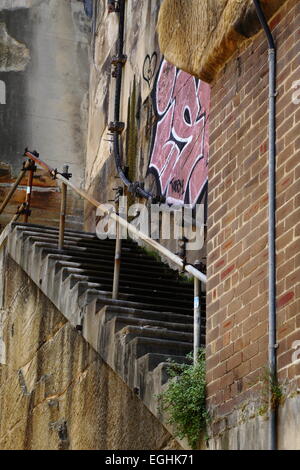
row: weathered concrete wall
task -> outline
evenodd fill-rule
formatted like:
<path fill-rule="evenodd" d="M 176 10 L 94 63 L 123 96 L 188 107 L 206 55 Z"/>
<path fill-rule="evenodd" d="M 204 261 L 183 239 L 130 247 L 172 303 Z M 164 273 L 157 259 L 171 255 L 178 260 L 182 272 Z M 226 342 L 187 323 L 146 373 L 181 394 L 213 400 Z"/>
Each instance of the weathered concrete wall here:
<path fill-rule="evenodd" d="M 149 450 L 178 448 L 169 433 L 145 407 L 137 397 L 102 360 L 26 275 L 9 257 L 6 262 L 5 302 L 0 315 L 0 349 L 2 343 L 2 350 L 0 370 L 0 449 L 6 450 L 19 449 L 86 449 L 91 450 L 104 449 L 135 450 L 142 449 Z"/>
<path fill-rule="evenodd" d="M 234 412 L 233 415 L 226 420 L 220 420 L 218 424 L 219 430 L 219 434 L 214 436 L 209 442 L 209 450 L 267 450 L 269 434 L 268 425 L 268 420 L 265 414 L 260 415 L 258 402 L 248 402 Z M 300 425 L 300 394 L 298 392 L 289 397 L 279 409 L 278 428 L 278 450 L 300 450 L 300 435 L 299 431 Z M 238 423 L 237 425 L 230 427 L 233 422 Z"/>
<path fill-rule="evenodd" d="M 23 0 L 1 2 L 0 9 L 0 80 L 2 91 L 0 98 L 0 158 L 1 166 L 0 181 L 1 199 L 5 196 L 10 184 L 22 165 L 22 157 L 25 147 L 38 150 L 42 158 L 51 166 L 61 170 L 64 163 L 70 164 L 74 183 L 83 186 L 84 176 L 86 145 L 89 65 L 90 20 L 86 15 L 83 2 L 75 0 Z M 39 221 L 44 218 L 46 223 L 56 218 L 59 201 L 56 187 L 43 171 L 39 171 L 34 181 L 36 187 L 33 200 L 34 220 Z M 74 224 L 79 221 L 79 215 L 82 209 L 75 198 L 70 206 L 74 216 Z M 13 213 L 19 200 L 23 200 L 24 192 L 19 191 L 12 204 L 8 208 L 9 217 Z M 43 205 L 48 207 L 48 219 L 41 209 Z M 4 216 L 3 225 L 8 221 Z"/>

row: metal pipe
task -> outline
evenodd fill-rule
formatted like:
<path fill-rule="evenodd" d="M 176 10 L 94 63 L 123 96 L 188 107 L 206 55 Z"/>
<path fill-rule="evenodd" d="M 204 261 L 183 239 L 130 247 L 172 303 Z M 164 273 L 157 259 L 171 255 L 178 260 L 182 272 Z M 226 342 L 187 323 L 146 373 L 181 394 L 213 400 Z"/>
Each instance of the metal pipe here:
<path fill-rule="evenodd" d="M 271 31 L 267 22 L 259 0 L 253 0 L 255 5 L 258 17 L 266 35 L 269 47 L 269 176 L 269 223 L 268 234 L 269 256 L 268 264 L 269 266 L 269 371 L 271 380 L 277 381 L 277 362 L 276 351 L 277 347 L 276 330 L 276 219 L 275 215 L 276 207 L 276 94 L 276 46 Z M 275 409 L 270 390 L 269 405 L 269 450 L 277 450 L 277 410 Z"/>
<path fill-rule="evenodd" d="M 194 365 L 196 365 L 198 361 L 198 355 L 201 344 L 200 337 L 201 339 L 201 313 L 200 309 L 201 291 L 201 284 L 198 278 L 194 277 L 194 344 L 193 355 Z"/>
<path fill-rule="evenodd" d="M 28 163 L 27 161 L 24 165 L 23 169 L 22 169 L 13 185 L 1 205 L 0 209 L 0 213 L 1 215 L 13 195 L 24 176 L 27 170 L 27 169 L 30 165 L 29 161 Z"/>
<path fill-rule="evenodd" d="M 66 216 L 67 196 L 67 185 L 64 183 L 62 183 L 61 188 L 61 200 L 60 215 L 59 236 L 58 250 L 63 250 L 64 244 L 65 221 Z"/>
<path fill-rule="evenodd" d="M 135 193 L 138 196 L 147 199 L 153 199 L 153 195 L 142 188 L 138 183 L 134 183 L 129 180 L 123 171 L 120 152 L 119 137 L 119 132 L 115 129 L 113 132 L 113 144 L 116 168 L 119 176 L 121 180 L 130 191 Z M 120 60 L 117 60 L 116 67 L 116 87 L 115 91 L 114 114 L 114 120 L 116 124 L 120 121 L 120 109 L 123 68 L 124 63 Z M 117 59 L 122 59 L 124 50 L 125 10 L 125 0 L 119 0 L 119 29 L 117 51 Z"/>
<path fill-rule="evenodd" d="M 61 190 L 61 199 L 60 216 L 59 235 L 58 250 L 62 250 L 64 246 L 64 239 L 65 225 L 67 206 L 67 185 L 63 182 L 62 181 Z M 68 164 L 63 166 L 63 171 L 62 175 L 68 180 L 72 175 L 69 172 L 69 168 Z"/>

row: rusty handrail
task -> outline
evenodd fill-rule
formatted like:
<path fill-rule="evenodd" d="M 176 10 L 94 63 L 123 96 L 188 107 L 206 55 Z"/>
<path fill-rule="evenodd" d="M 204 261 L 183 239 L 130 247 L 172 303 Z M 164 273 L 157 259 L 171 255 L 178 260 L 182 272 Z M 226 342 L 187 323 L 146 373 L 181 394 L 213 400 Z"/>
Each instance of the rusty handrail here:
<path fill-rule="evenodd" d="M 132 234 L 138 237 L 151 247 L 177 265 L 182 270 L 187 272 L 206 284 L 207 280 L 207 276 L 193 266 L 189 264 L 185 265 L 182 259 L 163 246 L 157 241 L 152 239 L 144 233 L 140 231 L 134 226 L 121 217 L 114 211 L 110 210 L 82 189 L 79 188 L 61 174 L 57 172 L 57 170 L 50 167 L 38 157 L 30 152 L 26 151 L 24 155 L 33 160 L 37 164 L 48 171 L 52 177 L 57 179 L 70 188 L 79 195 L 101 211 L 105 215 L 109 216 L 113 220 L 128 230 Z"/>
<path fill-rule="evenodd" d="M 189 264 L 185 265 L 182 259 L 178 256 L 174 254 L 155 240 L 152 239 L 144 233 L 140 231 L 134 226 L 121 217 L 114 211 L 109 209 L 94 198 L 81 189 L 76 187 L 75 185 L 61 175 L 61 174 L 57 174 L 56 177 L 58 179 L 75 191 L 78 194 L 101 211 L 106 215 L 125 228 L 134 235 L 142 240 L 164 256 L 171 260 L 173 262 L 179 267 L 198 279 L 202 282 L 206 283 L 207 279 L 205 275 L 193 266 Z"/>
<path fill-rule="evenodd" d="M 52 178 L 55 179 L 56 174 L 57 170 L 55 170 L 49 166 L 43 161 L 39 158 L 39 154 L 35 152 L 29 152 L 26 148 L 24 155 L 24 156 L 30 158 L 28 159 L 32 160 L 45 170 L 49 172 Z"/>
<path fill-rule="evenodd" d="M 59 173 L 57 169 L 53 169 L 39 158 L 39 154 L 30 152 L 26 149 L 24 154 L 29 160 L 25 163 L 21 173 L 15 183 L 9 194 L 5 199 L 1 207 L 5 206 L 16 189 L 26 171 L 35 163 L 48 172 L 52 178 L 60 180 L 62 184 L 62 190 L 58 244 L 59 250 L 62 250 L 64 245 L 65 220 L 67 204 L 67 186 L 76 193 L 98 209 L 105 215 L 109 217 L 117 223 L 117 235 L 112 298 L 117 299 L 119 291 L 120 258 L 121 250 L 120 227 L 124 227 L 130 233 L 146 243 L 163 256 L 167 258 L 178 266 L 181 270 L 191 274 L 194 278 L 194 364 L 198 359 L 198 353 L 200 346 L 200 335 L 201 313 L 200 309 L 201 283 L 207 284 L 207 276 L 190 264 L 186 264 L 179 256 L 174 254 L 158 242 L 139 230 L 133 225 L 127 222 L 124 218 L 120 217 L 115 209 L 108 209 L 106 205 L 102 204 L 93 197 L 83 190 L 74 185 L 69 179 L 72 175 L 68 173 L 68 167 L 65 165 L 63 173 Z M 29 173 L 27 196 L 25 201 L 20 207 L 10 223 L 9 226 L 18 218 L 21 213 L 29 214 L 28 213 L 32 187 L 32 166 L 30 175 Z M 4 231 L 2 237 L 0 234 L 0 247 L 5 238 Z M 7 235 L 7 226 L 5 232 Z"/>
<path fill-rule="evenodd" d="M 6 197 L 5 198 L 0 207 L 0 216 L 14 194 L 24 176 L 25 176 L 26 172 L 30 167 L 31 166 L 31 162 L 28 160 L 28 161 L 24 163 L 24 165 L 17 178 Z"/>

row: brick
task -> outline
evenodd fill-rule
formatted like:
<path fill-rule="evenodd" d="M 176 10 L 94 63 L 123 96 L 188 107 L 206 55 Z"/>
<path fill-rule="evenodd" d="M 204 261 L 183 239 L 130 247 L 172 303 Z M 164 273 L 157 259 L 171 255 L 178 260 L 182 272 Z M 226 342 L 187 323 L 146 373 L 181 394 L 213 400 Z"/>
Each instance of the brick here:
<path fill-rule="evenodd" d="M 300 239 L 298 240 L 297 240 L 287 247 L 286 251 L 286 255 L 287 259 L 291 259 L 293 256 L 297 255 L 300 251 Z M 299 213 L 300 215 L 300 212 Z"/>
<path fill-rule="evenodd" d="M 232 371 L 231 371 L 227 373 L 222 377 L 220 379 L 220 386 L 223 388 L 230 385 L 234 382 L 234 376 Z"/>
<path fill-rule="evenodd" d="M 224 362 L 220 364 L 212 370 L 213 378 L 213 380 L 216 380 L 223 377 L 226 373 L 227 369 L 226 366 L 226 362 Z"/>
<path fill-rule="evenodd" d="M 268 301 L 268 295 L 264 294 L 262 294 L 257 297 L 251 302 L 251 312 L 258 312 L 263 306 L 267 305 Z"/>
<path fill-rule="evenodd" d="M 261 323 L 255 327 L 250 331 L 250 339 L 252 342 L 256 342 L 258 339 L 267 334 L 268 328 L 268 322 L 266 321 L 262 323 Z"/>
<path fill-rule="evenodd" d="M 277 301 L 277 308 L 279 309 L 284 306 L 294 298 L 294 292 L 289 292 L 281 296 Z"/>
<path fill-rule="evenodd" d="M 221 280 L 224 280 L 227 276 L 231 274 L 235 268 L 235 264 L 232 265 L 227 268 L 222 272 L 220 278 L 221 276 Z"/>
<path fill-rule="evenodd" d="M 246 360 L 248 361 L 245 361 L 237 367 L 234 370 L 234 376 L 236 380 L 247 376 L 249 373 L 251 369 L 251 364 L 250 360 Z"/>
<path fill-rule="evenodd" d="M 251 365 L 250 366 L 252 371 L 255 371 L 262 368 L 268 367 L 268 355 L 267 350 L 266 352 L 260 353 L 253 357 L 250 362 Z"/>
<path fill-rule="evenodd" d="M 285 287 L 287 290 L 295 288 L 298 284 L 299 286 L 300 276 L 300 266 L 296 271 L 291 272 L 288 276 L 286 276 L 285 283 Z M 291 260 L 291 266 L 294 265 L 293 264 L 293 260 Z M 291 268 L 291 271 L 292 271 L 292 267 Z"/>
<path fill-rule="evenodd" d="M 282 369 L 283 368 L 292 364 L 292 357 L 293 351 L 288 351 L 278 356 L 277 361 L 278 370 Z"/>
<path fill-rule="evenodd" d="M 232 355 L 234 350 L 233 345 L 232 343 L 221 350 L 220 351 L 220 361 L 225 361 Z"/>
<path fill-rule="evenodd" d="M 246 291 L 241 297 L 243 304 L 243 305 L 247 305 L 250 303 L 258 296 L 259 292 L 259 286 L 260 285 L 256 284 Z"/>
<path fill-rule="evenodd" d="M 277 337 L 278 335 L 278 339 L 280 342 L 283 338 L 287 337 L 292 334 L 295 330 L 295 319 L 293 318 L 285 322 L 278 328 L 278 332 Z"/>
<path fill-rule="evenodd" d="M 211 396 L 217 393 L 220 389 L 220 379 L 219 379 L 212 382 L 207 385 L 207 395 L 210 396 Z"/>
<path fill-rule="evenodd" d="M 243 361 L 246 361 L 250 359 L 257 354 L 259 350 L 258 346 L 258 342 L 254 342 L 256 343 L 252 343 L 243 350 Z"/>
<path fill-rule="evenodd" d="M 207 334 L 207 341 L 210 342 L 215 340 L 219 337 L 220 329 L 218 325 L 217 327 L 213 329 L 208 331 Z"/>
<path fill-rule="evenodd" d="M 239 366 L 242 362 L 242 353 L 240 352 L 238 352 L 228 359 L 226 363 L 227 367 L 227 371 L 230 371 L 235 368 Z"/>

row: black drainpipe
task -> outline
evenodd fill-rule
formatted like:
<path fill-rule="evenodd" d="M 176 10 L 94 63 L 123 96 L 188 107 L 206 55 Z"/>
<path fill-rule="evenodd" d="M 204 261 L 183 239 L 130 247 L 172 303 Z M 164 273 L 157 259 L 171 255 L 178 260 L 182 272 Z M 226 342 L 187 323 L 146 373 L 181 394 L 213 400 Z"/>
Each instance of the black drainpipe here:
<path fill-rule="evenodd" d="M 164 197 L 155 197 L 150 193 L 144 190 L 142 183 L 136 182 L 132 182 L 129 180 L 122 167 L 122 159 L 120 153 L 120 148 L 119 137 L 126 125 L 120 121 L 120 107 L 122 83 L 123 67 L 126 62 L 127 57 L 124 54 L 124 36 L 125 14 L 125 0 L 120 0 L 116 2 L 108 0 L 108 4 L 109 8 L 113 3 L 110 12 L 119 12 L 119 29 L 117 49 L 117 55 L 114 57 L 112 62 L 115 67 L 113 75 L 116 79 L 115 99 L 114 110 L 114 122 L 109 123 L 109 129 L 113 136 L 113 143 L 115 162 L 119 177 L 125 185 L 135 196 L 144 198 L 154 202 L 164 202 Z"/>
<path fill-rule="evenodd" d="M 271 31 L 267 22 L 259 0 L 253 0 L 259 20 L 265 32 L 269 47 L 269 227 L 268 231 L 269 257 L 269 371 L 271 384 L 277 383 L 277 362 L 276 351 L 277 347 L 276 332 L 276 217 L 275 213 L 276 209 L 276 93 L 276 46 Z M 269 422 L 269 450 L 277 450 L 277 409 L 270 397 Z"/>

